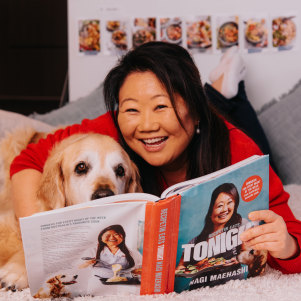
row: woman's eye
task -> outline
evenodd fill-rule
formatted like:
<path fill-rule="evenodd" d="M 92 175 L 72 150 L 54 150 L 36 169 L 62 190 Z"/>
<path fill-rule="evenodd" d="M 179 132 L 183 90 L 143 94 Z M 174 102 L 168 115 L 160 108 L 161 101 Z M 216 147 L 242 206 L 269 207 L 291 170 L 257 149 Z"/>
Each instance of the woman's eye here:
<path fill-rule="evenodd" d="M 88 165 L 84 162 L 81 162 L 77 164 L 75 168 L 75 173 L 79 174 L 77 175 L 82 175 L 87 173 L 89 169 Z"/>
<path fill-rule="evenodd" d="M 124 167 L 120 164 L 115 168 L 115 172 L 116 176 L 120 177 L 124 177 L 125 175 L 125 171 Z"/>
<path fill-rule="evenodd" d="M 160 109 L 158 110 L 166 108 L 168 106 L 164 105 L 157 105 L 156 109 Z"/>
<path fill-rule="evenodd" d="M 138 110 L 133 108 L 128 108 L 130 109 L 126 109 L 125 112 L 138 112 Z"/>

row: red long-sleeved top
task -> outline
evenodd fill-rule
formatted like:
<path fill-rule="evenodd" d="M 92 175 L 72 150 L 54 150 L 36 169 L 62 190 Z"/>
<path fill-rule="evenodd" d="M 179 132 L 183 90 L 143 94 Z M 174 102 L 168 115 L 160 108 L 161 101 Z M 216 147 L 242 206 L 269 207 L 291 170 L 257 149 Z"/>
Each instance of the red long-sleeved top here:
<path fill-rule="evenodd" d="M 80 125 L 73 125 L 61 130 L 56 131 L 54 134 L 48 135 L 46 139 L 42 139 L 36 144 L 31 144 L 16 157 L 11 166 L 10 172 L 11 176 L 16 173 L 24 169 L 35 169 L 41 172 L 43 171 L 43 167 L 48 155 L 54 144 L 73 134 L 80 133 L 94 132 L 111 136 L 118 142 L 118 133 L 110 114 L 107 113 L 97 118 L 92 120 L 85 119 Z M 301 222 L 295 218 L 288 205 L 289 194 L 284 191 L 283 186 L 280 180 L 270 166 L 269 177 L 269 205 L 271 210 L 283 217 L 287 226 L 288 232 L 297 239 L 299 246 L 301 246 Z M 260 155 L 262 154 L 258 146 L 246 135 L 241 131 L 230 124 L 226 122 L 229 131 L 231 155 L 231 165 L 256 154 Z M 301 253 L 293 259 L 283 260 L 269 256 L 268 261 L 269 265 L 285 273 L 301 273 Z"/>

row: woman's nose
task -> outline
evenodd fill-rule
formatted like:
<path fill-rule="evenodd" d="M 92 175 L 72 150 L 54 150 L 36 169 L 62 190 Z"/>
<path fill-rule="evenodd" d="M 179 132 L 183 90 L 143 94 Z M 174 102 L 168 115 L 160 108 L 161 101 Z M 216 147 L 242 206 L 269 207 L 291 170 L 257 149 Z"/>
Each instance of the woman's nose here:
<path fill-rule="evenodd" d="M 224 204 L 222 210 L 224 212 L 228 210 L 228 208 L 227 204 Z"/>
<path fill-rule="evenodd" d="M 160 126 L 160 123 L 156 115 L 157 114 L 155 114 L 148 112 L 144 112 L 141 116 L 139 123 L 139 128 L 138 126 L 139 131 L 144 132 L 155 131 L 159 130 Z"/>

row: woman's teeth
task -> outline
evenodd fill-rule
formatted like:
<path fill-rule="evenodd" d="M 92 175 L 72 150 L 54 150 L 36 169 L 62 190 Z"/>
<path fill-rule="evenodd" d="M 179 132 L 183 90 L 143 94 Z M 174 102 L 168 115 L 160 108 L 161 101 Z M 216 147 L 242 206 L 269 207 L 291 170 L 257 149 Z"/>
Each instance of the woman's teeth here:
<path fill-rule="evenodd" d="M 144 139 L 142 140 L 144 144 L 154 145 L 155 144 L 159 144 L 167 139 L 167 137 L 159 137 L 161 138 L 156 138 Z"/>

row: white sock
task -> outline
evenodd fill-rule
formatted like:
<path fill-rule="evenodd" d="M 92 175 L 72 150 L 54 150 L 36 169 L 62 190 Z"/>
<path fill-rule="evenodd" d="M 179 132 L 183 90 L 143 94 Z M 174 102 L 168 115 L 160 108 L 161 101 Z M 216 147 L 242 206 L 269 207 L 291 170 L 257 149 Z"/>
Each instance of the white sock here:
<path fill-rule="evenodd" d="M 221 94 L 225 96 L 227 98 L 231 98 L 237 95 L 239 82 L 243 80 L 245 76 L 246 72 L 246 67 L 244 62 L 241 56 L 237 55 L 233 57 L 232 58 L 225 67 L 224 74 L 223 82 L 222 83 Z"/>
<path fill-rule="evenodd" d="M 226 66 L 235 54 L 237 54 L 238 50 L 238 46 L 232 46 L 225 52 L 221 58 L 219 63 L 217 67 L 216 67 L 211 71 L 209 75 L 209 79 L 211 82 L 212 83 L 218 80 L 224 72 Z"/>

